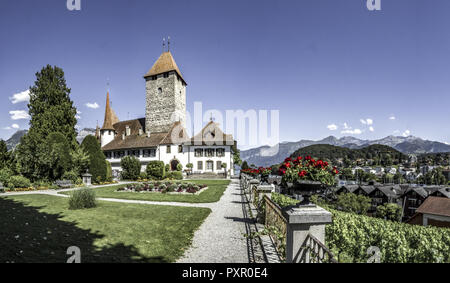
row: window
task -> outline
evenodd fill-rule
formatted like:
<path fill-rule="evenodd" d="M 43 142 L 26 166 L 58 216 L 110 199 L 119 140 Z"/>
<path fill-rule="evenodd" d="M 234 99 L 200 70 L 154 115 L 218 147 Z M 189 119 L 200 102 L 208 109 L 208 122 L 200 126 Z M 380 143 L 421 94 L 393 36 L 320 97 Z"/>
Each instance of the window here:
<path fill-rule="evenodd" d="M 169 77 L 169 73 L 164 73 L 164 78 L 168 78 Z"/>
<path fill-rule="evenodd" d="M 218 148 L 216 151 L 216 156 L 219 157 L 224 157 L 225 155 L 225 149 L 221 148 Z"/>
<path fill-rule="evenodd" d="M 129 152 L 128 150 L 128 155 L 138 157 L 140 157 L 140 151 L 138 150 L 130 150 Z"/>
<path fill-rule="evenodd" d="M 162 92 L 162 88 L 158 88 L 158 93 L 161 94 Z"/>
<path fill-rule="evenodd" d="M 182 153 L 183 151 L 183 147 L 184 146 L 180 145 L 178 147 L 178 153 Z"/>
<path fill-rule="evenodd" d="M 166 153 L 170 154 L 171 152 L 171 146 L 169 145 L 167 145 L 167 148 Z"/>
<path fill-rule="evenodd" d="M 155 157 L 156 155 L 156 149 L 146 149 L 148 150 L 143 150 L 143 157 Z"/>
<path fill-rule="evenodd" d="M 112 155 L 112 153 L 110 152 L 106 152 L 105 155 L 106 159 L 111 159 Z"/>
<path fill-rule="evenodd" d="M 202 161 L 198 161 L 197 165 L 197 169 L 199 170 L 203 170 L 203 162 Z"/>
<path fill-rule="evenodd" d="M 214 165 L 213 161 L 207 161 L 206 169 L 212 171 L 213 171 L 213 163 Z"/>
<path fill-rule="evenodd" d="M 215 150 L 213 149 L 206 149 L 206 153 L 205 156 L 208 157 L 214 157 Z"/>
<path fill-rule="evenodd" d="M 114 157 L 115 159 L 119 159 L 125 156 L 125 152 L 123 151 L 117 151 L 119 152 L 114 152 Z"/>
<path fill-rule="evenodd" d="M 221 169 L 222 163 L 221 161 L 217 161 L 216 164 L 216 168 L 217 170 Z"/>
<path fill-rule="evenodd" d="M 195 157 L 203 157 L 203 149 L 195 149 Z"/>

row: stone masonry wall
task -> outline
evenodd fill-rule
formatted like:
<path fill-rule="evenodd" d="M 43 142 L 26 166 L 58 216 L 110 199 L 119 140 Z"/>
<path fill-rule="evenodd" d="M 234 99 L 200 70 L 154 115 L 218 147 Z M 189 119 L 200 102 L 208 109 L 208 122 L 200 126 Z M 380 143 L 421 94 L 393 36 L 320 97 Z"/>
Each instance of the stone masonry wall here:
<path fill-rule="evenodd" d="M 185 127 L 186 117 L 186 88 L 183 84 L 181 79 L 179 80 L 175 72 L 171 72 L 166 79 L 163 74 L 159 75 L 156 80 L 151 80 L 151 78 L 147 78 L 146 83 L 146 131 L 151 133 L 164 132 L 168 132 L 173 122 L 180 120 L 184 128 Z M 160 93 L 159 88 L 163 91 Z"/>

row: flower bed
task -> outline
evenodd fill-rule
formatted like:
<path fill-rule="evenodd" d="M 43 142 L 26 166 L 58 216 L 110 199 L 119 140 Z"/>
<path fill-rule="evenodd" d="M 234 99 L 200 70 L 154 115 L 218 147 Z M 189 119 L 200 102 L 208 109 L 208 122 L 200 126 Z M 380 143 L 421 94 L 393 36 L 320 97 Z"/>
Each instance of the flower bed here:
<path fill-rule="evenodd" d="M 117 190 L 119 192 L 134 192 L 139 193 L 152 192 L 163 193 L 184 194 L 198 194 L 207 189 L 207 185 L 198 185 L 190 183 L 186 183 L 176 182 L 178 183 L 157 181 L 155 182 L 151 182 L 135 184 L 131 184 Z"/>
<path fill-rule="evenodd" d="M 4 192 L 21 192 L 38 191 L 49 190 L 49 188 L 47 187 L 29 187 L 27 188 L 17 188 L 13 189 L 7 188 L 4 189 Z"/>

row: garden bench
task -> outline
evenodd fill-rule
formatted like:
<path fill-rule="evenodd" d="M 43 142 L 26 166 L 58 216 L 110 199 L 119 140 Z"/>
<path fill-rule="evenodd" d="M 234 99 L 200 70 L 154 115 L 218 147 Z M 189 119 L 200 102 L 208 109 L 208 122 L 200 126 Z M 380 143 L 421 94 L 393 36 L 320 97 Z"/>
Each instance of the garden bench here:
<path fill-rule="evenodd" d="M 57 180 L 56 182 L 55 180 L 55 185 L 59 187 L 60 188 L 69 188 L 73 187 L 72 181 L 68 180 Z"/>

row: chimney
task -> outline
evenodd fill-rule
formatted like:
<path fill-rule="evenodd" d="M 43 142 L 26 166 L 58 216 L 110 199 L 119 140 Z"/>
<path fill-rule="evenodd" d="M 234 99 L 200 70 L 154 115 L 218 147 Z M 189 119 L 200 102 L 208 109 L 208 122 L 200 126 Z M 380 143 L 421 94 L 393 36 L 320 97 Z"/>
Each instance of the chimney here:
<path fill-rule="evenodd" d="M 150 138 L 150 131 L 147 132 L 147 137 Z"/>
<path fill-rule="evenodd" d="M 131 135 L 131 131 L 129 126 L 126 126 L 126 136 L 130 136 Z"/>
<path fill-rule="evenodd" d="M 141 127 L 139 130 L 139 136 L 143 135 L 143 131 Z"/>
<path fill-rule="evenodd" d="M 125 132 L 122 132 L 122 140 L 125 140 Z"/>

